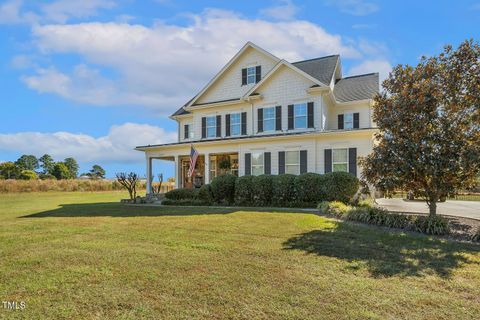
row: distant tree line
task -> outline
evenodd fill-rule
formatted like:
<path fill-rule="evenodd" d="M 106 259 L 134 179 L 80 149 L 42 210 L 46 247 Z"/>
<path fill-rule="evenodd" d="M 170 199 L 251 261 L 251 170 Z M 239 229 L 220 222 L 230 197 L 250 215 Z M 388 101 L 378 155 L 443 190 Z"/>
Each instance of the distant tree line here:
<path fill-rule="evenodd" d="M 19 179 L 23 180 L 42 179 L 55 179 L 59 180 L 70 179 L 74 179 L 78 177 L 79 166 L 77 160 L 70 156 L 62 161 L 55 161 L 50 155 L 46 154 L 39 158 L 38 158 L 33 155 L 23 155 L 14 162 L 6 162 L 0 163 L 0 179 Z M 87 173 L 82 174 L 82 176 L 86 176 L 92 179 L 104 179 L 106 172 L 100 165 L 94 165 L 91 170 Z"/>

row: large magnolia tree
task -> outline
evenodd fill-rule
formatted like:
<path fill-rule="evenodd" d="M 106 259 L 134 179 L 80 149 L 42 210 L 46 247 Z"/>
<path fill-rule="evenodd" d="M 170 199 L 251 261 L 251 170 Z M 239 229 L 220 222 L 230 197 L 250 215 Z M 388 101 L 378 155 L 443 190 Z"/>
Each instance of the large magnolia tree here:
<path fill-rule="evenodd" d="M 440 198 L 472 185 L 480 169 L 480 47 L 478 43 L 471 40 L 463 42 L 455 51 L 451 46 L 446 46 L 441 54 L 429 58 L 423 57 L 416 67 L 400 65 L 396 66 L 382 85 L 384 90 L 374 98 L 373 117 L 380 131 L 376 138 L 378 143 L 373 147 L 373 152 L 362 161 L 364 179 L 380 190 L 389 191 L 400 189 L 410 191 L 416 196 L 425 198 L 431 215 L 435 215 L 438 202 Z"/>

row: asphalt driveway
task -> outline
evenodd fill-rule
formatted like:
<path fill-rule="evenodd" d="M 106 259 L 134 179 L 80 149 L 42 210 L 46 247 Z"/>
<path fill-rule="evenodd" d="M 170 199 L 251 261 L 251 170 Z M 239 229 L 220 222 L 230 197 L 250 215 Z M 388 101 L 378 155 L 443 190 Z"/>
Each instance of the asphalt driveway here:
<path fill-rule="evenodd" d="M 437 213 L 444 215 L 466 217 L 480 220 L 480 201 L 457 201 L 455 200 L 437 204 Z M 383 207 L 390 211 L 412 212 L 417 213 L 428 213 L 428 207 L 426 203 L 421 201 L 406 201 L 402 199 L 395 198 L 389 199 L 381 198 L 376 200 L 379 206 Z"/>

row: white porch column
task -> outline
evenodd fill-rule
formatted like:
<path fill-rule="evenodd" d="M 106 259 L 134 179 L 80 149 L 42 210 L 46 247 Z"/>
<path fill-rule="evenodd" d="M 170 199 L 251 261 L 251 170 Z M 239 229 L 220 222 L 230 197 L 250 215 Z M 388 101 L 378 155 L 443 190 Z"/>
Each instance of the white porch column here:
<path fill-rule="evenodd" d="M 175 189 L 180 188 L 181 172 L 181 166 L 180 162 L 179 157 L 177 154 L 174 158 L 175 160 Z"/>
<path fill-rule="evenodd" d="M 147 195 L 152 193 L 151 176 L 152 178 L 152 158 L 149 157 L 147 153 L 146 158 L 146 193 Z"/>
<path fill-rule="evenodd" d="M 209 166 L 210 164 L 209 157 L 210 159 L 210 155 L 209 153 L 205 153 L 204 158 L 205 156 L 205 167 L 204 165 L 205 171 L 204 176 L 205 180 L 205 184 L 209 184 L 210 180 L 210 170 Z"/>

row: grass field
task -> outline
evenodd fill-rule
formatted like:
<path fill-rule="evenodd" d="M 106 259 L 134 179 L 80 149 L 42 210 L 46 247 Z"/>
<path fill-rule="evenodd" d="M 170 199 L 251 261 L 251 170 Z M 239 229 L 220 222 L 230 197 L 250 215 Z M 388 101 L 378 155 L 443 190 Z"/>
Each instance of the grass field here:
<path fill-rule="evenodd" d="M 480 319 L 480 246 L 435 240 L 424 236 L 388 232 L 370 227 L 338 222 L 311 214 L 286 212 L 251 212 L 234 209 L 134 207 L 120 205 L 117 201 L 126 195 L 117 192 L 95 193 L 48 193 L 0 194 L 0 301 L 26 301 L 26 309 L 13 311 L 0 308 L 0 318 L 48 319 L 140 319 L 145 318 L 168 319 L 430 319 Z"/>

